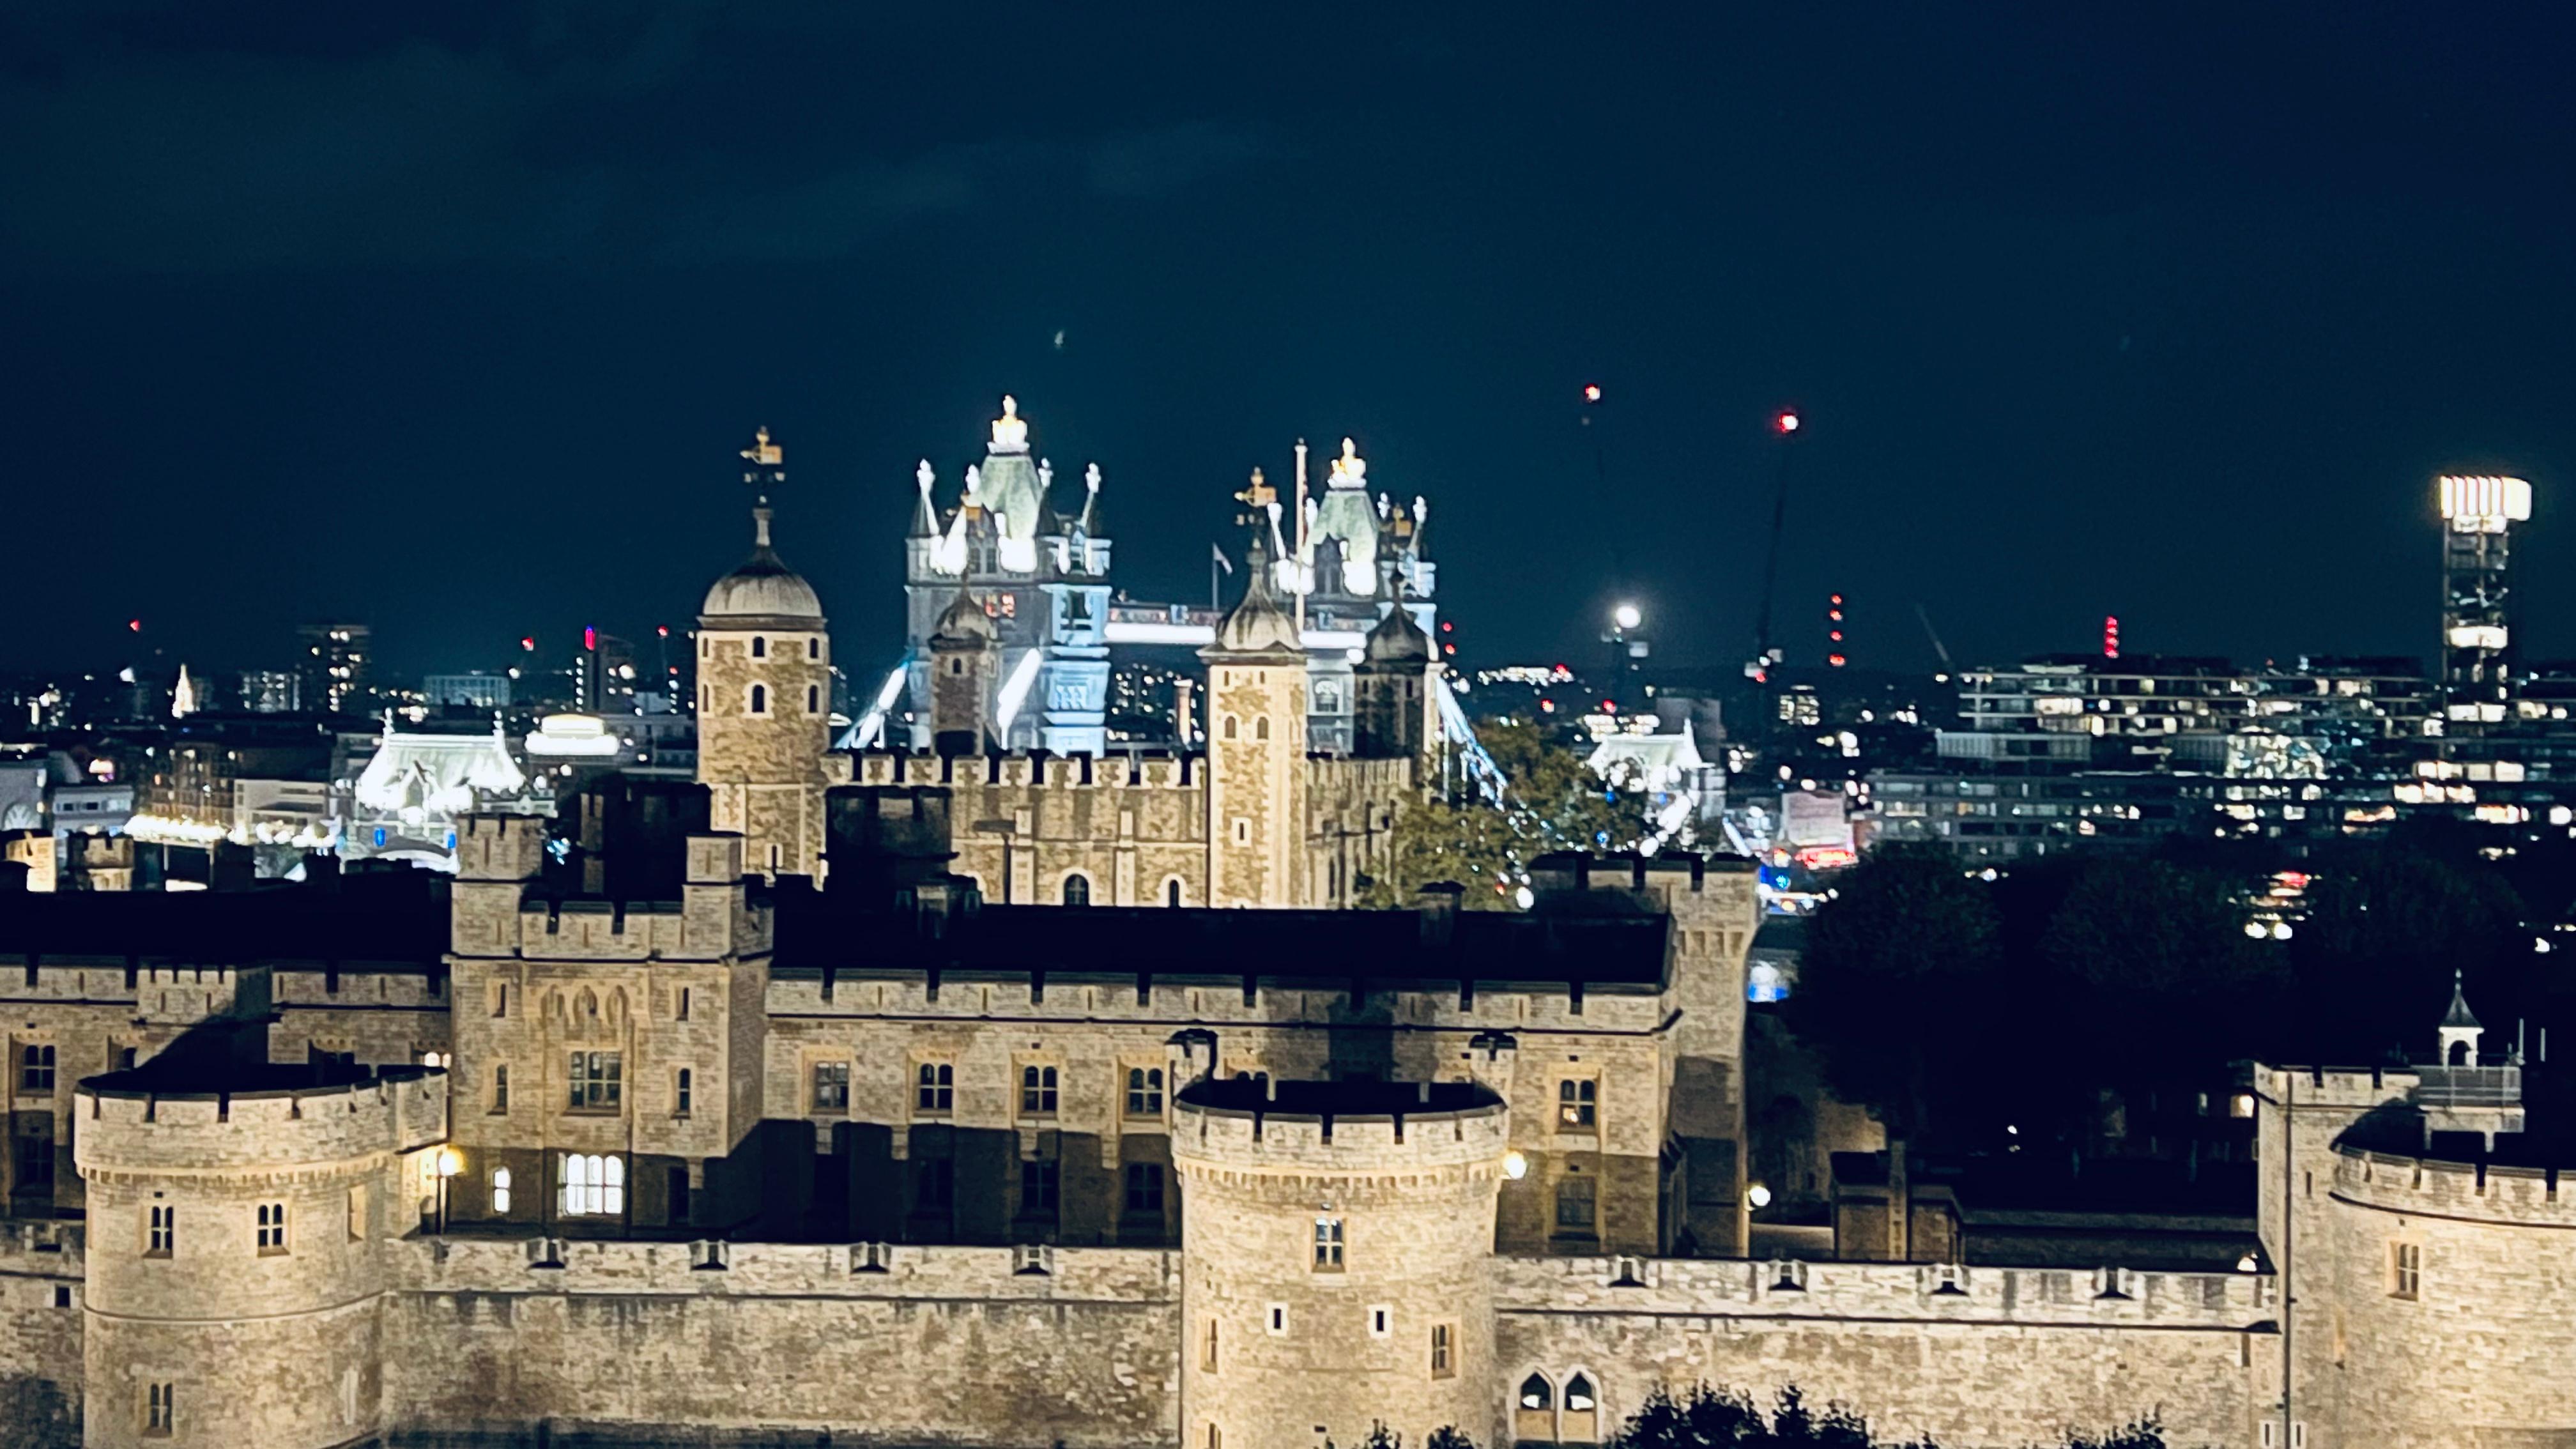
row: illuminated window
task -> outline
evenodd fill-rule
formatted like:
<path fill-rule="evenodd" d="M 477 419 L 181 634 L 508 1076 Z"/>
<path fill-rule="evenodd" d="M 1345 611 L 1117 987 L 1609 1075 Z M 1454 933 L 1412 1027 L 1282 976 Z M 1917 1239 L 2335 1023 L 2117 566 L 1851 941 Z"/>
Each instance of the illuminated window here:
<path fill-rule="evenodd" d="M 1343 1270 L 1345 1244 L 1343 1219 L 1331 1216 L 1320 1216 L 1314 1221 L 1312 1267 L 1316 1271 L 1337 1272 Z"/>
<path fill-rule="evenodd" d="M 491 1211 L 496 1215 L 505 1215 L 510 1211 L 512 1175 L 507 1167 L 494 1168 L 490 1178 Z"/>
<path fill-rule="evenodd" d="M 2414 1302 L 2418 1298 L 2421 1280 L 2421 1245 L 2415 1243 L 2402 1242 L 2390 1244 L 2390 1297 Z"/>
<path fill-rule="evenodd" d="M 1160 1068 L 1134 1067 L 1127 1071 L 1126 1098 L 1126 1116 L 1157 1119 L 1162 1115 L 1163 1105 L 1164 1071 Z"/>
<path fill-rule="evenodd" d="M 570 1154 L 563 1159 L 563 1177 L 560 1210 L 565 1216 L 621 1216 L 625 1207 L 624 1167 L 622 1158 L 616 1155 Z"/>
<path fill-rule="evenodd" d="M 918 1065 L 916 1076 L 916 1110 L 927 1113 L 947 1113 L 953 1108 L 954 1065 L 943 1062 L 925 1062 Z"/>
<path fill-rule="evenodd" d="M 287 1209 L 284 1203 L 266 1203 L 257 1206 L 257 1247 L 260 1255 L 277 1255 L 287 1252 Z"/>
<path fill-rule="evenodd" d="M 1054 1115 L 1058 1105 L 1058 1069 L 1053 1066 L 1028 1065 L 1023 1067 L 1021 1078 L 1021 1112 L 1030 1115 Z"/>
<path fill-rule="evenodd" d="M 1589 1132 L 1596 1127 L 1597 1080 L 1591 1079 L 1562 1079 L 1559 1084 L 1558 1125 L 1561 1131 Z"/>
<path fill-rule="evenodd" d="M 613 1051 L 570 1052 L 569 1059 L 569 1109 L 575 1111 L 614 1111 L 620 1106 L 622 1085 L 622 1054 Z"/>

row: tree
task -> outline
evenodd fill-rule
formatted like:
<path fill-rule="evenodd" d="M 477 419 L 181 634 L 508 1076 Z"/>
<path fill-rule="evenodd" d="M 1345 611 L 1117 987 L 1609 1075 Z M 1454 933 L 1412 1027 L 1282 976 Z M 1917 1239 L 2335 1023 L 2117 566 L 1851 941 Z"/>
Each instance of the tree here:
<path fill-rule="evenodd" d="M 2505 877 L 2470 848 L 2429 829 L 2348 845 L 2321 858 L 2306 894 L 2308 914 L 2291 943 L 2300 1018 L 2316 1023 L 2322 1038 L 2310 1048 L 2354 1062 L 2389 1051 L 2428 1048 L 2456 970 L 2462 972 L 2483 1016 L 2504 1022 L 2527 1008 L 2533 959 L 2522 923 L 2525 908 Z"/>
<path fill-rule="evenodd" d="M 1702 1382 L 1679 1399 L 1659 1385 L 1611 1439 L 1612 1449 L 1936 1449 L 1929 1440 L 1883 1440 L 1872 1438 L 1866 1420 L 1847 1406 L 1834 1403 L 1821 1412 L 1810 1409 L 1795 1386 L 1781 1388 L 1774 1408 L 1767 1416 L 1744 1391 L 1718 1392 Z M 2072 1429 L 2065 1432 L 2062 1449 L 2166 1449 L 2155 1418 L 2140 1419 L 2097 1439 Z"/>
<path fill-rule="evenodd" d="M 1461 904 L 1470 909 L 1514 909 L 1531 860 L 1556 850 L 1615 851 L 1630 849 L 1644 832 L 1642 808 L 1635 794 L 1593 774 L 1582 755 L 1531 723 L 1505 721 L 1483 725 L 1478 736 L 1510 784 L 1502 804 L 1491 804 L 1473 788 L 1406 799 L 1397 812 L 1386 869 L 1359 882 L 1361 904 L 1379 909 L 1410 905 L 1422 886 L 1447 881 L 1466 888 Z"/>
<path fill-rule="evenodd" d="M 2117 1031 L 2058 1032 L 2058 1039 L 2079 1044 L 2094 1074 L 2137 1075 L 2207 1067 L 2260 1049 L 2251 1024 L 2268 1019 L 2289 976 L 2280 946 L 2247 938 L 2239 882 L 2155 859 L 2087 861 L 2043 929 L 2038 948 L 2053 981 L 2060 1024 L 2117 1022 Z"/>
<path fill-rule="evenodd" d="M 1999 918 L 1985 885 L 1969 878 L 1946 847 L 1894 842 L 1873 850 L 1841 878 L 1836 895 L 1810 918 L 1795 991 L 1786 1002 L 1787 1021 L 1802 1042 L 1818 1052 L 1837 1096 L 1878 1109 L 1894 1133 L 1919 1133 L 1934 1114 L 1935 1063 L 1942 1064 L 1941 1099 L 1958 1105 L 1972 1099 L 1975 1084 L 1962 1075 L 1990 1052 L 1992 999 L 1998 986 Z"/>

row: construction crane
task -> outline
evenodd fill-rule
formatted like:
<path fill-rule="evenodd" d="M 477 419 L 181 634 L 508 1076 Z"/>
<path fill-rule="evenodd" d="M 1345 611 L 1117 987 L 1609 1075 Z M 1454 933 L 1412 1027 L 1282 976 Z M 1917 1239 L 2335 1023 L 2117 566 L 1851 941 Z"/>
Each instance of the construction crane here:
<path fill-rule="evenodd" d="M 1745 676 L 1759 683 L 1768 682 L 1770 668 L 1781 658 L 1771 643 L 1772 612 L 1778 563 L 1784 531 L 1790 481 L 1788 442 L 1798 433 L 1803 423 L 1797 411 L 1785 408 L 1773 416 L 1770 427 L 1781 440 L 1776 475 L 1775 500 L 1766 553 L 1762 590 L 1757 615 L 1755 652 L 1744 668 Z"/>
<path fill-rule="evenodd" d="M 1914 606 L 1914 610 L 1939 658 L 1943 671 L 1948 672 L 1952 667 L 1951 657 L 1936 631 L 1924 605 L 1918 602 Z"/>

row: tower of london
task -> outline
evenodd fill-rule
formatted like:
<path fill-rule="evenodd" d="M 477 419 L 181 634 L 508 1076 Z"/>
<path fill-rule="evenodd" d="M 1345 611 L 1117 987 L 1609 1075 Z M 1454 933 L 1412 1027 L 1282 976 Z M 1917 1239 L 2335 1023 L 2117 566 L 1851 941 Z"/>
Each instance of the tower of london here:
<path fill-rule="evenodd" d="M 89 1446 L 649 1442 L 675 1434 L 766 1443 L 1300 1449 L 1456 1428 L 1481 1444 L 1597 1444 L 1658 1388 L 1797 1386 L 1894 1432 L 1998 1449 L 2153 1415 L 2176 1445 L 2532 1449 L 2576 1437 L 2576 1294 L 2555 1142 L 2525 1103 L 2521 1052 L 2490 1052 L 2463 996 L 2410 1070 L 2257 1064 L 2243 1083 L 2264 1185 L 2241 1260 L 2190 1264 L 2118 1242 L 2002 1260 L 1961 1249 L 1953 1204 L 1909 1179 L 1901 1144 L 1842 1195 L 1830 1247 L 1757 1251 L 1748 1117 L 1747 958 L 1760 913 L 1751 861 L 1688 855 L 1542 859 L 1528 911 L 1470 911 L 1447 885 L 1392 910 L 1350 908 L 1429 747 L 1438 656 L 1398 597 L 1359 646 L 1348 741 L 1320 743 L 1293 593 L 1309 560 L 1256 535 L 1238 595 L 1204 646 L 1205 750 L 1091 752 L 1090 643 L 1025 644 L 960 569 L 921 624 L 920 730 L 904 746 L 829 747 L 829 619 L 764 491 L 784 456 L 761 438 L 751 558 L 708 588 L 698 633 L 701 739 L 697 781 L 603 780 L 563 819 L 467 814 L 452 879 L 368 871 L 241 894 L 9 894 L 0 901 L 0 967 L 8 971 L 9 1231 L 0 1242 L 0 1370 L 77 1404 Z M 1061 621 L 1093 587 L 1088 513 L 1057 533 L 1020 433 L 998 425 L 973 526 L 921 535 L 914 550 L 991 546 L 999 568 L 1040 563 Z M 1379 539 L 1364 500 L 1327 500 L 1328 564 L 1354 589 Z M 994 713 L 1021 646 L 1063 673 L 1038 696 L 1036 735 Z"/>

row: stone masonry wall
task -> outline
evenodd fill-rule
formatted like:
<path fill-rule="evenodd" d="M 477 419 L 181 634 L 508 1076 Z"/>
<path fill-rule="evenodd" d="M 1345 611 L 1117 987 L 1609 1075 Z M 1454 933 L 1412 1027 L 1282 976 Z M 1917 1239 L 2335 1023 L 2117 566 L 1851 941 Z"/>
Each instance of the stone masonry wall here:
<path fill-rule="evenodd" d="M 2073 1427 L 2095 1432 L 2149 1413 L 2160 1416 L 2171 1445 L 2235 1449 L 2256 1444 L 2277 1358 L 2271 1278 L 2249 1274 L 2122 1274 L 2122 1298 L 2104 1298 L 2092 1273 L 1968 1267 L 1947 1292 L 1939 1265 L 1828 1263 L 1793 1265 L 1707 1260 L 1634 1260 L 1628 1286 L 1613 1259 L 1497 1259 L 1498 1375 L 1505 1386 L 1542 1374 L 1563 1408 L 1566 1384 L 1579 1373 L 1596 1387 L 1599 1437 L 1608 1438 L 1658 1384 L 1680 1391 L 1701 1382 L 1766 1398 L 1793 1384 L 1813 1403 L 1848 1403 L 1888 1436 L 1929 1435 L 1947 1449 L 2025 1449 Z M 1525 1420 L 1516 1438 L 1541 1437 Z"/>
<path fill-rule="evenodd" d="M 692 1244 L 567 1243 L 560 1268 L 532 1267 L 523 1242 L 408 1243 L 386 1311 L 388 1414 L 395 1430 L 523 1429 L 543 1419 L 570 1427 L 829 1430 L 839 1442 L 1019 1449 L 1128 1449 L 1171 1443 L 1177 1375 L 1176 1256 L 1159 1250 L 1057 1249 L 1033 1272 L 1008 1249 L 893 1247 L 874 1271 L 863 1248 L 739 1244 L 720 1271 L 696 1266 Z"/>

